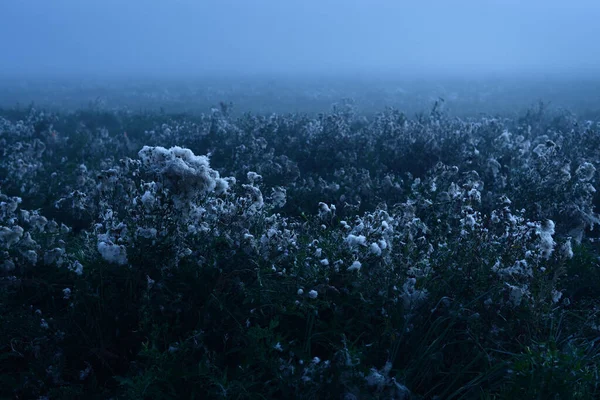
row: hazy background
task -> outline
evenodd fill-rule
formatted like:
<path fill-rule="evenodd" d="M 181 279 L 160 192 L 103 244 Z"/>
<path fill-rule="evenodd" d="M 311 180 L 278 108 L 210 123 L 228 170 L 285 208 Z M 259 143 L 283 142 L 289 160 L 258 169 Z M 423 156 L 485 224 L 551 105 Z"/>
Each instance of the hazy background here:
<path fill-rule="evenodd" d="M 4 0 L 0 0 L 0 91 L 0 103 L 46 99 L 56 92 L 55 101 L 83 95 L 79 92 L 66 90 L 66 83 L 85 88 L 85 100 L 107 95 L 102 90 L 124 88 L 123 83 L 150 83 L 164 82 L 160 92 L 176 81 L 178 90 L 183 87 L 207 98 L 209 85 L 215 96 L 227 97 L 227 90 L 242 92 L 258 82 L 272 85 L 269 90 L 300 93 L 307 88 L 328 92 L 330 96 L 363 95 L 370 90 L 374 97 L 384 89 L 387 97 L 418 91 L 417 79 L 429 89 L 423 95 L 426 101 L 439 95 L 461 98 L 466 84 L 504 85 L 503 93 L 521 90 L 528 84 L 536 86 L 517 96 L 523 104 L 542 96 L 560 98 L 583 96 L 586 105 L 592 108 L 598 99 L 595 83 L 600 65 L 600 2 L 596 0 L 412 0 Z M 468 93 L 489 90 L 470 87 Z M 55 89 L 56 82 L 60 82 L 62 90 Z"/>

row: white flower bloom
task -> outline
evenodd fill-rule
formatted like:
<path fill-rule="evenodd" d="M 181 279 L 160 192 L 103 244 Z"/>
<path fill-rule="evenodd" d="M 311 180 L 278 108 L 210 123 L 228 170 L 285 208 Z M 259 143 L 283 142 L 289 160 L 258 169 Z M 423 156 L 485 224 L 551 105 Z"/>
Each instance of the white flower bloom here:
<path fill-rule="evenodd" d="M 126 248 L 122 245 L 117 245 L 109 241 L 98 241 L 97 249 L 102 256 L 106 261 L 120 265 L 126 265 L 128 261 L 127 259 Z"/>
<path fill-rule="evenodd" d="M 142 196 L 141 200 L 143 205 L 147 208 L 151 208 L 154 204 L 155 202 L 155 198 L 150 191 L 147 190 Z"/>
<path fill-rule="evenodd" d="M 480 203 L 481 201 L 481 194 L 477 189 L 473 188 L 468 193 L 470 199 L 476 202 Z"/>
<path fill-rule="evenodd" d="M 506 284 L 509 289 L 509 303 L 514 307 L 518 307 L 521 303 L 523 298 L 527 293 L 527 289 L 522 287 L 511 285 L 507 283 Z"/>
<path fill-rule="evenodd" d="M 279 187 L 272 188 L 271 199 L 272 203 L 275 208 L 279 208 L 283 207 L 286 203 L 286 189 L 278 186 Z"/>
<path fill-rule="evenodd" d="M 403 292 L 401 296 L 403 303 L 404 308 L 407 310 L 417 307 L 421 302 L 427 298 L 428 294 L 427 289 L 416 289 L 416 278 L 408 278 L 403 287 Z"/>
<path fill-rule="evenodd" d="M 386 377 L 380 373 L 377 369 L 373 368 L 372 367 L 370 374 L 365 378 L 368 386 L 376 386 L 379 390 L 383 389 L 386 379 Z"/>
<path fill-rule="evenodd" d="M 561 253 L 564 258 L 569 259 L 573 258 L 574 254 L 572 248 L 571 238 L 569 237 L 565 243 L 561 246 Z"/>
<path fill-rule="evenodd" d="M 23 253 L 23 257 L 31 264 L 34 265 L 37 263 L 38 259 L 38 255 L 36 251 L 34 250 L 29 250 Z"/>
<path fill-rule="evenodd" d="M 176 195 L 186 198 L 191 196 L 200 195 L 215 191 L 219 193 L 227 189 L 228 183 L 220 178 L 219 173 L 210 168 L 208 157 L 195 155 L 191 150 L 176 146 L 169 149 L 159 146 L 155 147 L 145 146 L 139 151 L 138 156 L 142 161 L 143 165 L 150 171 L 155 173 L 160 176 L 167 187 L 173 190 Z"/>
<path fill-rule="evenodd" d="M 362 265 L 361 264 L 359 261 L 354 261 L 351 265 L 351 266 L 347 268 L 347 271 L 358 271 L 360 270 Z"/>
<path fill-rule="evenodd" d="M 259 211 L 264 205 L 264 200 L 260 189 L 251 185 L 245 184 L 241 186 L 246 190 L 252 203 L 250 206 L 248 211 L 253 214 Z"/>
<path fill-rule="evenodd" d="M 448 194 L 454 199 L 458 198 L 461 195 L 461 191 L 458 186 L 453 182 L 452 182 L 448 190 Z"/>
<path fill-rule="evenodd" d="M 9 249 L 13 245 L 19 242 L 19 241 L 23 235 L 24 231 L 20 226 L 14 226 L 10 228 L 2 226 L 0 229 L 0 244 L 3 244 L 6 249 Z"/>
<path fill-rule="evenodd" d="M 310 290 L 308 294 L 309 298 L 314 299 L 316 299 L 318 296 L 318 292 L 314 290 Z"/>
<path fill-rule="evenodd" d="M 362 235 L 356 236 L 358 235 L 350 234 L 345 238 L 345 242 L 351 247 L 354 247 L 359 245 L 363 246 L 367 246 L 367 244 L 366 237 Z"/>
<path fill-rule="evenodd" d="M 476 225 L 476 221 L 474 215 L 468 214 L 462 219 L 461 220 L 463 226 L 467 226 L 473 230 Z"/>
<path fill-rule="evenodd" d="M 561 291 L 553 290 L 552 293 L 552 299 L 553 303 L 558 303 L 562 297 L 562 295 L 563 295 Z"/>
<path fill-rule="evenodd" d="M 539 245 L 541 252 L 543 258 L 548 259 L 552 254 L 554 249 L 555 243 L 552 237 L 555 232 L 555 225 L 552 220 L 548 220 L 543 224 L 538 224 L 536 228 L 536 233 L 540 238 L 540 243 Z"/>
<path fill-rule="evenodd" d="M 64 249 L 57 247 L 44 253 L 44 262 L 47 266 L 48 265 L 55 263 L 59 266 L 62 265 L 63 261 L 64 261 L 62 257 L 64 255 L 65 251 Z"/>
<path fill-rule="evenodd" d="M 331 212 L 330 208 L 329 207 L 326 203 L 322 202 L 319 202 L 318 207 L 319 205 L 319 213 L 322 214 L 320 213 L 326 214 Z"/>
<path fill-rule="evenodd" d="M 583 182 L 587 182 L 593 179 L 595 175 L 596 169 L 593 164 L 592 164 L 588 162 L 585 162 L 579 166 L 576 171 L 576 175 L 579 180 Z"/>
<path fill-rule="evenodd" d="M 81 276 L 83 273 L 83 266 L 79 261 L 75 261 L 69 268 L 70 270 L 74 272 L 78 275 Z"/>
<path fill-rule="evenodd" d="M 371 253 L 372 253 L 377 256 L 381 256 L 382 252 L 382 250 L 378 244 L 376 243 L 371 243 L 370 248 Z"/>
<path fill-rule="evenodd" d="M 138 227 L 136 231 L 136 235 L 148 239 L 156 238 L 157 234 L 157 230 L 154 228 L 146 228 Z"/>
<path fill-rule="evenodd" d="M 255 172 L 251 171 L 249 171 L 246 176 L 247 176 L 248 181 L 252 184 L 254 184 L 254 183 L 262 180 L 262 176 Z"/>

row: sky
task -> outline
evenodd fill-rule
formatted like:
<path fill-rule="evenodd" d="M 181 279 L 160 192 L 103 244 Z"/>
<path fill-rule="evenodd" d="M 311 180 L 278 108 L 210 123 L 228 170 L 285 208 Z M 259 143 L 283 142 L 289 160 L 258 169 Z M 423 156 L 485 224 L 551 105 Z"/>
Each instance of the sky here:
<path fill-rule="evenodd" d="M 600 1 L 596 0 L 231 0 L 0 0 L 0 75 L 41 76 L 51 75 L 138 76 L 160 76 L 164 77 L 211 74 L 305 74 L 382 73 L 497 74 L 521 72 L 575 74 L 596 74 L 600 68 Z"/>

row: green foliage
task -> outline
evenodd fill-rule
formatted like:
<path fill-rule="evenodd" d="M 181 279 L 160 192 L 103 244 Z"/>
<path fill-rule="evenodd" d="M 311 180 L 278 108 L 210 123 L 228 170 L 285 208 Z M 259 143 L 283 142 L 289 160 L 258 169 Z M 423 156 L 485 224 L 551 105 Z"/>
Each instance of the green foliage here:
<path fill-rule="evenodd" d="M 332 398 L 477 399 L 585 399 L 598 397 L 600 286 L 597 243 L 588 240 L 574 247 L 572 260 L 559 254 L 542 261 L 529 255 L 537 236 L 509 225 L 492 226 L 488 213 L 502 208 L 489 190 L 480 202 L 440 194 L 455 182 L 470 189 L 469 170 L 478 170 L 494 190 L 504 186 L 518 208 L 531 205 L 525 216 L 569 221 L 568 209 L 544 208 L 559 197 L 561 206 L 581 188 L 575 184 L 558 187 L 540 172 L 559 171 L 555 164 L 515 165 L 513 149 L 489 150 L 504 128 L 499 122 L 481 126 L 445 119 L 437 102 L 430 114 L 411 122 L 400 112 L 386 109 L 371 125 L 357 118 L 350 103 L 316 119 L 244 116 L 234 124 L 226 104 L 219 113 L 198 118 L 181 115 L 114 113 L 94 109 L 32 122 L 33 137 L 45 140 L 44 167 L 22 182 L 10 181 L 3 185 L 3 193 L 18 195 L 23 185 L 34 189 L 23 204 L 76 229 L 59 243 L 57 237 L 36 238 L 45 250 L 61 245 L 86 268 L 80 277 L 64 266 L 43 263 L 18 269 L 18 278 L 0 280 L 0 397 L 39 398 L 207 399 Z M 81 162 L 98 175 L 125 164 L 115 160 L 135 155 L 136 144 L 163 140 L 160 136 L 203 153 L 213 150 L 211 164 L 244 180 L 248 170 L 264 173 L 264 190 L 281 185 L 289 189 L 287 206 L 252 216 L 240 211 L 226 216 L 216 213 L 210 231 L 188 236 L 173 200 L 165 194 L 160 207 L 149 212 L 127 190 L 137 190 L 150 177 L 137 173 L 116 175 L 118 185 L 102 195 L 94 191 L 97 176 L 81 179 L 76 170 Z M 396 228 L 407 234 L 382 258 L 365 248 L 351 249 L 344 240 L 349 232 L 340 227 L 343 220 L 369 223 L 389 211 L 399 219 Z M 107 203 L 133 237 L 127 247 L 128 265 L 115 265 L 102 258 L 95 247 L 98 228 L 91 223 L 108 224 L 100 212 Z M 532 265 L 527 296 L 511 306 L 507 282 L 518 286 L 520 277 L 501 278 L 493 266 L 497 260 L 509 266 L 526 257 Z M 292 257 L 276 243 L 271 250 L 260 250 L 262 235 L 269 232 L 271 218 L 294 232 Z M 56 206 L 54 195 L 72 194 L 76 187 L 89 189 L 95 196 L 77 216 Z M 520 120 L 519 133 L 529 124 L 539 133 L 569 125 L 568 119 L 546 121 L 542 105 Z M 486 167 L 490 157 L 504 160 L 508 179 L 501 183 Z M 337 214 L 317 216 L 314 209 L 321 199 L 338 205 Z M 135 237 L 136 227 L 156 227 L 158 237 Z M 472 229 L 461 225 L 463 217 L 476 209 L 480 214 Z M 46 184 L 44 180 L 52 167 L 61 173 L 60 179 Z M 236 192 L 211 204 L 241 199 L 242 195 Z M 349 262 L 360 258 L 362 269 L 349 272 Z M 328 268 L 322 267 L 316 248 L 328 257 Z M 491 154 L 477 158 L 475 145 Z M 30 110 L 10 117 L 33 118 Z M 20 252 L 11 248 L 10 255 L 20 260 Z M 17 145 L 17 138 L 7 138 L 6 144 Z M 53 129 L 59 132 L 58 139 L 48 137 Z M 251 245 L 243 241 L 247 234 L 255 241 Z M 306 134 L 312 123 L 321 127 Z M 61 132 L 72 133 L 63 142 Z M 450 167 L 463 162 L 463 170 Z M 340 188 L 329 188 L 340 179 Z"/>

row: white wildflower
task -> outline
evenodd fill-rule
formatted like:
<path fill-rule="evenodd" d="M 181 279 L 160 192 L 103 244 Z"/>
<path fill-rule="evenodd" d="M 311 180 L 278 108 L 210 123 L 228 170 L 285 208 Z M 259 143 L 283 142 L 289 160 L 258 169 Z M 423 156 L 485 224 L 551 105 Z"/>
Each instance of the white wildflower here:
<path fill-rule="evenodd" d="M 241 186 L 247 191 L 248 196 L 252 203 L 249 207 L 248 211 L 253 214 L 257 212 L 264 206 L 264 200 L 260 189 L 251 185 L 245 184 Z"/>
<path fill-rule="evenodd" d="M 246 176 L 247 176 L 247 178 L 250 183 L 250 184 L 254 184 L 254 183 L 262 180 L 262 176 L 255 172 L 251 171 L 249 171 Z"/>
<path fill-rule="evenodd" d="M 99 241 L 97 245 L 97 249 L 102 256 L 106 261 L 120 265 L 124 265 L 128 262 L 127 258 L 126 249 L 123 245 L 117 245 L 109 241 Z"/>
<path fill-rule="evenodd" d="M 156 238 L 157 234 L 157 230 L 154 228 L 146 228 L 138 227 L 136 231 L 136 236 L 142 237 L 146 239 L 149 239 Z"/>
<path fill-rule="evenodd" d="M 367 246 L 366 236 L 360 235 L 349 234 L 345 239 L 345 242 L 351 247 L 355 247 L 359 245 L 363 246 Z"/>
<path fill-rule="evenodd" d="M 59 266 L 63 263 L 63 259 L 62 256 L 64 255 L 65 251 L 64 249 L 57 247 L 44 253 L 44 262 L 47 266 L 48 265 L 55 263 Z"/>
<path fill-rule="evenodd" d="M 558 303 L 562 297 L 563 293 L 560 291 L 554 289 L 552 292 L 552 299 L 553 303 Z"/>
<path fill-rule="evenodd" d="M 0 244 L 3 244 L 5 248 L 9 249 L 13 245 L 19 242 L 19 241 L 23 235 L 24 230 L 19 226 L 14 226 L 10 228 L 2 226 L 0 229 Z"/>
<path fill-rule="evenodd" d="M 539 245 L 541 252 L 543 258 L 548 259 L 552 254 L 554 249 L 555 243 L 552 237 L 555 232 L 555 225 L 552 220 L 548 220 L 543 224 L 538 224 L 536 228 L 536 233 L 540 238 L 540 243 Z"/>
<path fill-rule="evenodd" d="M 81 276 L 83 273 L 83 266 L 80 262 L 76 260 L 69 268 L 70 270 L 74 272 L 78 275 Z"/>
<path fill-rule="evenodd" d="M 361 264 L 359 261 L 354 261 L 351 265 L 351 266 L 347 268 L 347 271 L 358 271 L 360 270 L 362 265 Z"/>
<path fill-rule="evenodd" d="M 366 377 L 365 377 L 368 386 L 373 386 L 377 387 L 377 390 L 380 391 L 382 390 L 386 382 L 386 376 L 378 371 L 376 368 L 371 368 L 370 374 Z"/>
<path fill-rule="evenodd" d="M 142 203 L 146 208 L 150 208 L 154 205 L 155 201 L 156 200 L 154 195 L 149 191 L 148 190 L 142 195 L 141 199 Z"/>
<path fill-rule="evenodd" d="M 376 243 L 371 243 L 370 248 L 371 253 L 372 253 L 377 256 L 381 256 L 382 252 L 382 250 L 378 244 Z"/>
<path fill-rule="evenodd" d="M 509 289 L 509 303 L 514 307 L 518 307 L 521 303 L 523 298 L 527 293 L 527 292 L 526 288 L 516 286 L 506 283 Z"/>
<path fill-rule="evenodd" d="M 480 203 L 481 201 L 481 195 L 480 191 L 474 188 L 468 192 L 469 199 L 476 202 Z"/>
<path fill-rule="evenodd" d="M 228 186 L 227 182 L 222 182 L 218 172 L 210 168 L 208 157 L 195 155 L 191 150 L 177 146 L 167 149 L 159 146 L 155 147 L 145 146 L 139 151 L 138 156 L 142 161 L 143 165 L 150 171 L 155 173 L 161 177 L 163 182 L 168 188 L 173 190 L 176 195 L 186 197 L 205 194 L 216 190 L 218 185 L 220 192 Z"/>
<path fill-rule="evenodd" d="M 585 162 L 579 166 L 575 172 L 578 179 L 583 182 L 587 182 L 593 179 L 596 171 L 596 169 L 593 164 L 592 164 L 588 162 Z"/>
<path fill-rule="evenodd" d="M 36 251 L 34 250 L 28 250 L 23 253 L 23 257 L 31 264 L 33 265 L 37 264 L 38 259 L 38 255 Z"/>
<path fill-rule="evenodd" d="M 562 245 L 560 251 L 562 255 L 564 258 L 569 259 L 573 258 L 574 254 L 573 252 L 571 240 L 572 240 L 570 236 Z"/>
<path fill-rule="evenodd" d="M 273 188 L 272 187 L 271 200 L 272 204 L 275 208 L 279 208 L 283 207 L 286 203 L 286 193 L 287 193 L 285 188 L 278 186 Z"/>

